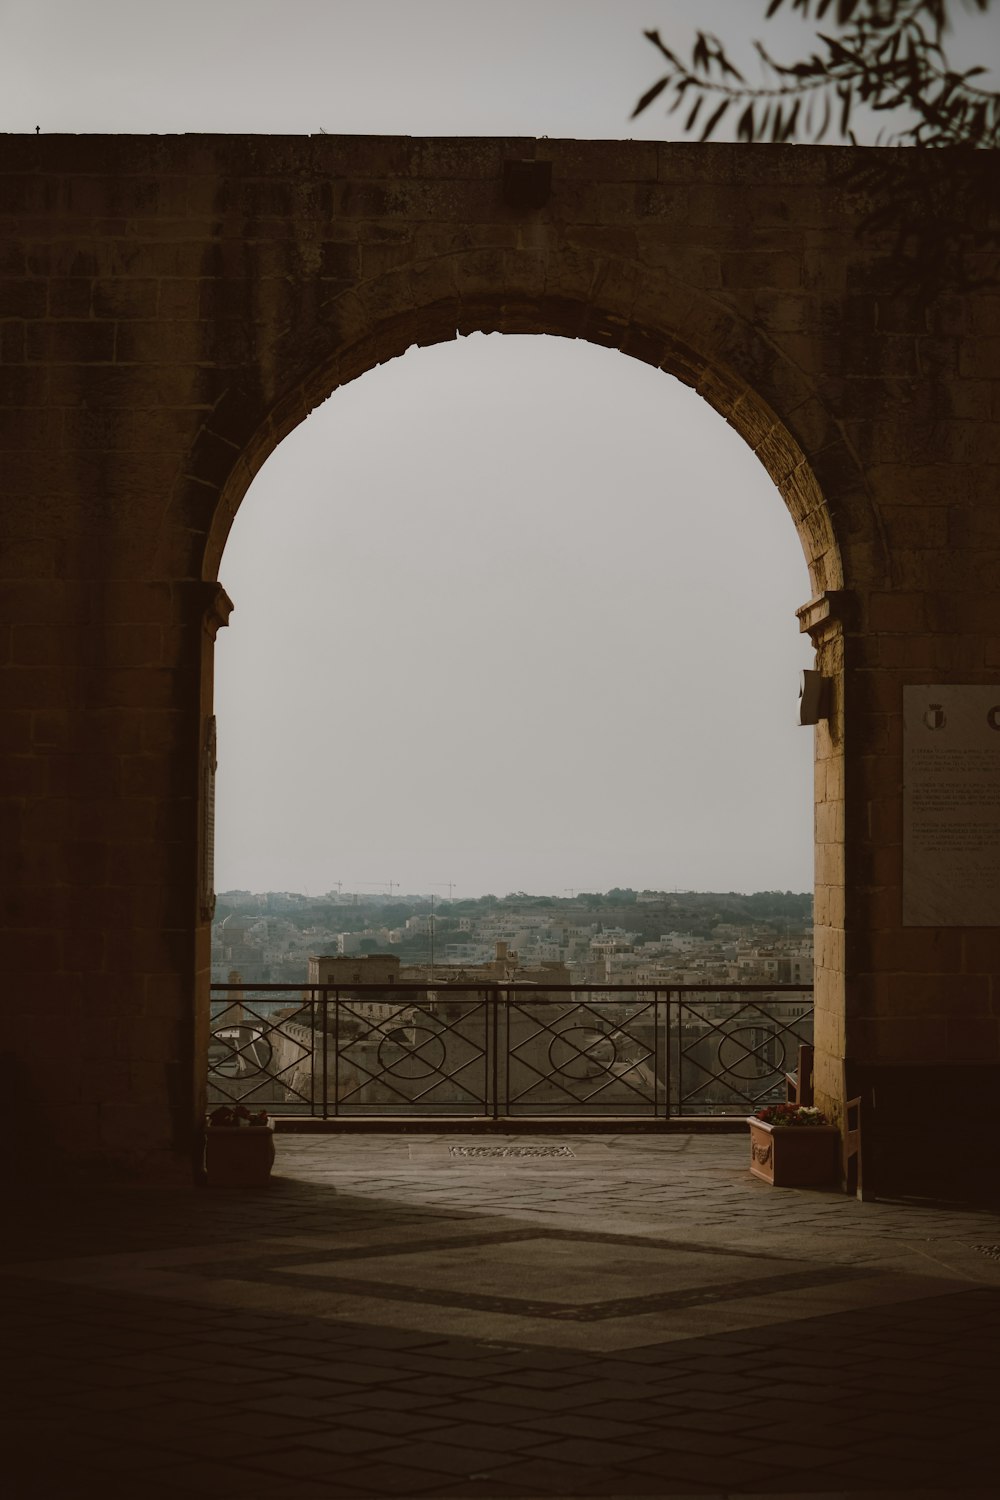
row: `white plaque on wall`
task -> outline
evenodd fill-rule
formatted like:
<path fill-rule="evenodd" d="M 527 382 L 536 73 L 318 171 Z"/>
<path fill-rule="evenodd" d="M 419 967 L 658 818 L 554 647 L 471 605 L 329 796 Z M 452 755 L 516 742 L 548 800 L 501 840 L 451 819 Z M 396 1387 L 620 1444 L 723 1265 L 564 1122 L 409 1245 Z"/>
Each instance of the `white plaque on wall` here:
<path fill-rule="evenodd" d="M 970 685 L 904 686 L 903 815 L 903 926 L 1000 926 L 1000 684 L 993 686 Z"/>

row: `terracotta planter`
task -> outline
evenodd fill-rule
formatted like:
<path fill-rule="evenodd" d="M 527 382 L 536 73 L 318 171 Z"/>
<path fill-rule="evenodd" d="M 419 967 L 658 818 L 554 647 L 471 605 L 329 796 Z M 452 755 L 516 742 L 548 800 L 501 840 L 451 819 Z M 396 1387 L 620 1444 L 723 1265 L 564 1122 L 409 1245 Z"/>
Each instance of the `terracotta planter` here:
<path fill-rule="evenodd" d="M 751 1153 L 750 1170 L 753 1175 L 773 1185 L 790 1187 L 827 1185 L 837 1181 L 839 1132 L 835 1126 L 775 1126 L 752 1117 L 749 1120 Z"/>
<path fill-rule="evenodd" d="M 270 1126 L 240 1127 L 208 1126 L 206 1138 L 206 1167 L 209 1186 L 232 1187 L 246 1187 L 263 1186 L 268 1183 L 275 1156 L 274 1133 Z"/>

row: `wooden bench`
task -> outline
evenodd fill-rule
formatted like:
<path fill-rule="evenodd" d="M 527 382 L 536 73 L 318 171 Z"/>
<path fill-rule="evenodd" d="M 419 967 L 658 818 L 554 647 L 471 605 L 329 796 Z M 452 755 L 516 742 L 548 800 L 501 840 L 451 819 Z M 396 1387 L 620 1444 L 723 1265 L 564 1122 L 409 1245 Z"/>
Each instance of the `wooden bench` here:
<path fill-rule="evenodd" d="M 865 1192 L 862 1164 L 862 1136 L 863 1096 L 846 1099 L 842 1137 L 842 1178 L 845 1191 L 861 1198 L 873 1196 L 871 1182 Z M 785 1072 L 786 1100 L 790 1104 L 814 1105 L 814 1047 L 809 1044 L 801 1044 L 798 1050 L 797 1066 L 795 1072 Z"/>
<path fill-rule="evenodd" d="M 842 1146 L 843 1152 L 842 1163 L 845 1192 L 854 1194 L 860 1198 L 866 1197 L 863 1189 L 861 1144 L 862 1138 L 862 1097 L 858 1096 L 845 1102 L 844 1124 Z"/>
<path fill-rule="evenodd" d="M 798 1049 L 797 1067 L 794 1073 L 785 1072 L 786 1103 L 811 1106 L 814 1102 L 813 1072 L 814 1056 L 814 1047 L 810 1044 L 801 1044 Z"/>

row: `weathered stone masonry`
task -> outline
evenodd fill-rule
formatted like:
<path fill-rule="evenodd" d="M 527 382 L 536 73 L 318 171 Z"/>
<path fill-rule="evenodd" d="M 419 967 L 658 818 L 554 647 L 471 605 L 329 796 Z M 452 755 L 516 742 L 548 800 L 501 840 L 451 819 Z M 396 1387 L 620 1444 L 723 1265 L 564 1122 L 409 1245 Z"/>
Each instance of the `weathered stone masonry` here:
<path fill-rule="evenodd" d="M 2 585 L 5 1075 L 19 1111 L 54 1157 L 177 1169 L 190 1156 L 202 1114 L 209 933 L 199 893 L 201 761 L 211 707 L 213 638 L 231 606 L 216 582 L 228 529 L 246 487 L 277 442 L 338 386 L 409 347 L 479 330 L 560 334 L 618 348 L 695 386 L 746 439 L 783 493 L 810 567 L 814 595 L 800 616 L 834 685 L 833 714 L 816 732 L 816 835 L 818 1082 L 822 1099 L 838 1109 L 846 1091 L 876 1089 L 869 1144 L 911 1139 L 920 1110 L 949 1079 L 957 1131 L 967 1098 L 994 1094 L 1000 1073 L 999 929 L 901 927 L 901 701 L 903 684 L 1000 682 L 1000 507 L 998 503 L 1000 300 L 996 287 L 923 305 L 896 289 L 891 239 L 858 231 L 870 203 L 846 181 L 855 153 L 837 149 L 482 139 L 30 136 L 0 138 L 0 403 L 3 507 Z M 547 161 L 552 185 L 535 207 L 505 195 L 505 162 Z"/>

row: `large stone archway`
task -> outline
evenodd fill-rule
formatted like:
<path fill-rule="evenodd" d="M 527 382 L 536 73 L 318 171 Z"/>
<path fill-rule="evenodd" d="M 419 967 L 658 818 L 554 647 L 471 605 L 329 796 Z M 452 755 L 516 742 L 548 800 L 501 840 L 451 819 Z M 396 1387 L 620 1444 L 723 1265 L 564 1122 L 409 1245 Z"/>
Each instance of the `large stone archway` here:
<path fill-rule="evenodd" d="M 6 226 L 2 397 L 9 402 L 11 815 L 16 886 L 7 904 L 17 972 L 60 1042 L 43 1060 L 15 1028 L 11 1062 L 25 1108 L 48 1129 L 53 1154 L 170 1165 L 188 1157 L 201 1120 L 208 955 L 203 804 L 214 634 L 229 610 L 217 571 L 231 520 L 255 472 L 283 437 L 338 386 L 408 348 L 475 331 L 551 333 L 614 347 L 692 383 L 743 436 L 783 493 L 810 568 L 815 597 L 800 612 L 834 688 L 831 718 L 817 729 L 817 982 L 820 1092 L 832 1109 L 874 1081 L 898 1103 L 878 1122 L 885 1140 L 943 1075 L 996 1082 L 1000 1067 L 995 928 L 902 926 L 902 689 L 904 685 L 997 680 L 995 473 L 997 446 L 990 405 L 997 302 L 987 291 L 925 305 L 892 291 L 892 245 L 859 229 L 869 205 L 844 185 L 853 153 L 826 149 L 484 140 L 55 137 L 2 143 L 12 212 Z"/>

